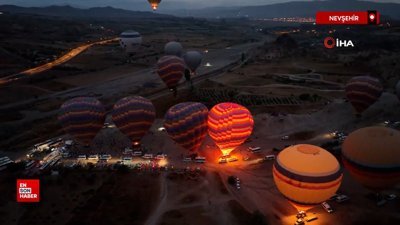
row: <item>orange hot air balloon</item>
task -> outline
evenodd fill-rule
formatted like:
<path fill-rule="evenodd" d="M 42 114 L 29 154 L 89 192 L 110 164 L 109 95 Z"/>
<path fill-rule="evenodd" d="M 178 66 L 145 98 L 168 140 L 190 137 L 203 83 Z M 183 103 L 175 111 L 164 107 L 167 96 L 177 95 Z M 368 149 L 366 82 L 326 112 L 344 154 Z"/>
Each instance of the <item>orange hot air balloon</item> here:
<path fill-rule="evenodd" d="M 351 133 L 345 140 L 342 146 L 342 158 L 344 165 L 354 179 L 366 187 L 374 191 L 378 192 L 387 188 L 393 187 L 397 184 L 400 184 L 400 132 L 391 128 L 376 126 L 359 129 Z"/>
<path fill-rule="evenodd" d="M 161 0 L 148 0 L 148 1 L 150 4 L 153 10 L 153 11 L 157 10 L 159 3 L 160 5 Z"/>
<path fill-rule="evenodd" d="M 224 156 L 228 156 L 230 152 L 243 143 L 251 134 L 253 129 L 254 121 L 252 116 L 249 110 L 243 106 L 235 103 L 226 102 L 215 105 L 210 111 L 208 117 L 208 132 L 211 137 L 222 152 Z"/>
<path fill-rule="evenodd" d="M 278 189 L 289 201 L 298 210 L 306 210 L 325 201 L 334 195 L 340 186 L 343 175 L 341 167 L 337 159 L 329 152 L 317 146 L 306 144 L 300 144 L 285 148 L 278 155 L 273 166 L 273 175 L 274 181 Z"/>

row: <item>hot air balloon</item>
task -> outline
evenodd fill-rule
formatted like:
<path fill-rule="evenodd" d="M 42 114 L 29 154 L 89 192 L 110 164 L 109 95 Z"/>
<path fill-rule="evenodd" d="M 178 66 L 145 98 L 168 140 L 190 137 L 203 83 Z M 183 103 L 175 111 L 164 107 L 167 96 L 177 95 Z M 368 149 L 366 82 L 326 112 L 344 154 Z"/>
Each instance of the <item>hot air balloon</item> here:
<path fill-rule="evenodd" d="M 129 30 L 128 31 L 124 31 L 124 32 L 120 34 L 120 44 L 121 46 L 125 51 L 128 55 L 135 53 L 141 44 L 142 43 L 142 39 L 141 34 L 135 31 Z"/>
<path fill-rule="evenodd" d="M 160 77 L 167 86 L 169 89 L 173 89 L 174 91 L 175 96 L 176 94 L 176 88 L 179 82 L 183 76 L 184 75 L 185 67 L 184 61 L 180 58 L 175 56 L 164 56 L 158 60 L 157 65 L 157 72 Z"/>
<path fill-rule="evenodd" d="M 400 132 L 391 128 L 376 126 L 359 129 L 351 133 L 345 140 L 342 146 L 342 159 L 345 166 L 354 179 L 366 187 L 377 192 L 395 185 L 400 182 Z"/>
<path fill-rule="evenodd" d="M 157 10 L 159 3 L 160 5 L 161 0 L 148 0 L 148 1 L 150 4 L 153 10 L 153 11 Z"/>
<path fill-rule="evenodd" d="M 58 119 L 64 130 L 79 142 L 85 145 L 89 145 L 96 135 L 104 125 L 105 117 L 105 109 L 103 105 L 96 98 L 90 97 L 79 97 L 68 100 L 60 107 Z"/>
<path fill-rule="evenodd" d="M 172 41 L 170 42 L 169 42 L 165 45 L 164 50 L 165 55 L 172 55 L 176 56 L 181 57 L 183 49 L 182 45 L 178 42 Z"/>
<path fill-rule="evenodd" d="M 188 51 L 183 57 L 184 60 L 187 66 L 190 70 L 191 73 L 194 74 L 196 70 L 200 65 L 202 61 L 202 54 L 197 51 Z"/>
<path fill-rule="evenodd" d="M 210 111 L 208 117 L 208 133 L 215 143 L 220 149 L 224 157 L 229 155 L 231 151 L 243 143 L 251 134 L 253 129 L 254 121 L 252 116 L 248 109 L 241 105 L 234 103 L 226 102 L 215 105 Z"/>
<path fill-rule="evenodd" d="M 140 96 L 130 96 L 121 99 L 115 104 L 112 113 L 112 119 L 116 126 L 123 133 L 131 139 L 133 146 L 138 146 L 142 138 L 148 131 L 152 125 L 154 121 L 156 116 L 155 109 L 151 101 L 147 99 Z"/>
<path fill-rule="evenodd" d="M 172 139 L 184 148 L 191 152 L 195 151 L 199 148 L 207 133 L 207 120 L 208 110 L 206 106 L 200 103 L 194 102 L 184 102 L 173 106 L 168 110 L 165 116 L 165 121 L 164 126 L 166 130 Z"/>
<path fill-rule="evenodd" d="M 306 210 L 331 198 L 336 192 L 340 186 L 343 177 L 342 170 L 338 161 L 333 155 L 324 149 L 317 146 L 306 144 L 299 144 L 290 146 L 281 151 L 277 156 L 273 168 L 273 178 L 276 186 L 280 193 L 287 198 L 298 211 L 302 210 Z"/>
<path fill-rule="evenodd" d="M 400 81 L 397 82 L 399 83 L 397 83 L 395 88 L 396 92 L 396 94 L 399 100 L 400 100 Z"/>
<path fill-rule="evenodd" d="M 382 94 L 383 88 L 381 84 L 378 79 L 368 76 L 358 76 L 353 78 L 346 84 L 345 90 L 347 98 L 353 106 L 358 115 L 366 110 L 371 105 L 377 101 Z"/>

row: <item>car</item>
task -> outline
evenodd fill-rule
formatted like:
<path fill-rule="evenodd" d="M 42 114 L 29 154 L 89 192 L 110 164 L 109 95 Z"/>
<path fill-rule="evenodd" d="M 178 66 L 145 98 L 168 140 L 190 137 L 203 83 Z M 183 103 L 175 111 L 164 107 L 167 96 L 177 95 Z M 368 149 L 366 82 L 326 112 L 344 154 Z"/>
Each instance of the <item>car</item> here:
<path fill-rule="evenodd" d="M 289 136 L 287 135 L 283 136 L 282 135 L 281 140 L 288 140 L 289 138 Z"/>
<path fill-rule="evenodd" d="M 348 196 L 341 194 L 342 195 L 338 195 L 336 198 L 336 202 L 341 203 L 349 200 L 350 198 Z"/>
<path fill-rule="evenodd" d="M 390 194 L 386 196 L 386 199 L 389 200 L 393 200 L 397 198 L 398 197 L 394 194 Z"/>
<path fill-rule="evenodd" d="M 189 157 L 186 157 L 181 161 L 186 162 L 190 162 L 193 160 Z"/>
<path fill-rule="evenodd" d="M 261 151 L 261 147 L 251 146 L 253 147 L 248 147 L 248 151 L 255 153 Z"/>
<path fill-rule="evenodd" d="M 329 213 L 333 213 L 333 209 L 331 207 L 327 202 L 323 202 L 322 204 L 321 202 L 321 205 L 324 209 L 326 211 Z"/>
<path fill-rule="evenodd" d="M 142 158 L 147 159 L 152 159 L 153 158 L 153 154 L 144 154 L 142 157 Z"/>

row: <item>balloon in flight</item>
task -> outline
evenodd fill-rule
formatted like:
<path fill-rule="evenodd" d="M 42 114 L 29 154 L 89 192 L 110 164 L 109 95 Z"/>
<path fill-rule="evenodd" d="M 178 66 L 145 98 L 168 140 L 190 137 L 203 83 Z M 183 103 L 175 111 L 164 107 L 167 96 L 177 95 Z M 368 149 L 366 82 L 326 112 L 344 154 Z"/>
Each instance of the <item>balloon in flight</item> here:
<path fill-rule="evenodd" d="M 183 49 L 182 45 L 178 42 L 172 41 L 170 42 L 169 42 L 165 45 L 164 50 L 165 55 L 173 55 L 179 57 L 181 57 Z"/>
<path fill-rule="evenodd" d="M 166 130 L 172 139 L 184 148 L 191 152 L 195 151 L 199 148 L 207 133 L 207 120 L 208 110 L 206 106 L 200 103 L 194 102 L 184 102 L 173 106 L 168 110 L 165 116 L 165 121 L 164 126 Z"/>
<path fill-rule="evenodd" d="M 60 107 L 58 119 L 64 130 L 74 138 L 80 143 L 85 145 L 89 145 L 96 135 L 102 128 L 104 124 L 105 118 L 105 109 L 101 102 L 95 98 L 91 97 L 79 97 L 68 100 Z"/>
<path fill-rule="evenodd" d="M 249 110 L 243 106 L 235 103 L 226 102 L 215 105 L 210 111 L 208 117 L 208 133 L 215 143 L 220 149 L 223 155 L 226 156 L 237 147 L 243 143 L 251 134 L 253 129 L 254 121 L 252 116 Z"/>
<path fill-rule="evenodd" d="M 152 125 L 156 117 L 155 108 L 151 101 L 147 99 L 140 96 L 130 96 L 121 99 L 114 105 L 112 113 L 112 119 L 116 126 L 123 133 L 131 139 L 133 145 L 138 145 L 143 137 L 148 131 Z"/>
<path fill-rule="evenodd" d="M 342 158 L 344 165 L 349 171 L 353 178 L 366 187 L 372 190 L 378 191 L 395 186 L 400 180 L 400 132 L 390 128 L 379 126 L 372 126 L 359 129 L 351 133 L 345 140 L 342 146 Z"/>
<path fill-rule="evenodd" d="M 153 11 L 157 10 L 159 3 L 160 5 L 161 0 L 148 0 L 148 1 L 151 6 L 153 10 Z"/>
<path fill-rule="evenodd" d="M 324 149 L 317 146 L 306 144 L 298 144 L 286 148 L 277 155 L 273 168 L 273 178 L 276 186 L 283 196 L 285 196 L 294 207 L 298 210 L 306 210 L 331 198 L 336 192 L 340 186 L 343 177 L 341 167 L 337 159 L 330 153 Z"/>
<path fill-rule="evenodd" d="M 347 84 L 345 88 L 346 97 L 350 102 L 353 106 L 358 115 L 363 112 L 378 100 L 382 93 L 383 92 L 383 88 L 381 84 L 378 79 L 368 76 L 359 76 L 351 78 Z"/>
<path fill-rule="evenodd" d="M 188 51 L 183 57 L 184 60 L 191 73 L 193 74 L 201 64 L 202 60 L 203 57 L 201 53 L 197 51 Z"/>
<path fill-rule="evenodd" d="M 127 54 L 131 54 L 135 53 L 140 46 L 142 42 L 142 39 L 141 34 L 135 31 L 129 30 L 128 31 L 124 31 L 124 32 L 120 34 L 120 46 L 124 49 Z"/>
<path fill-rule="evenodd" d="M 166 85 L 167 87 L 171 89 L 175 89 L 183 76 L 184 75 L 185 67 L 184 61 L 180 58 L 176 56 L 164 56 L 158 60 L 157 65 L 157 72 L 160 77 Z"/>

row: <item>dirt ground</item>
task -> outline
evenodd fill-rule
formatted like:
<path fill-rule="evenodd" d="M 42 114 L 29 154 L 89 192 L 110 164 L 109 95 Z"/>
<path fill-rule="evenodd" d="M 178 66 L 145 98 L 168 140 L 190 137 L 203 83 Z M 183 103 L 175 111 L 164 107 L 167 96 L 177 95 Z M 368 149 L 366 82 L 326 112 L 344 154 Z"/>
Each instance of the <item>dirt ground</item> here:
<path fill-rule="evenodd" d="M 63 171 L 60 175 L 56 177 L 49 175 L 41 177 L 41 203 L 35 204 L 19 204 L 15 202 L 15 181 L 14 177 L 10 175 L 6 176 L 2 173 L 1 178 L 1 192 L 5 194 L 1 196 L 0 213 L 2 216 L 2 224 L 8 225 L 17 224 L 44 224 L 93 224 L 93 220 L 98 224 L 109 224 L 114 221 L 118 221 L 119 224 L 142 224 L 155 204 L 159 192 L 158 179 L 156 175 L 147 176 L 129 173 L 121 173 L 102 171 Z"/>

